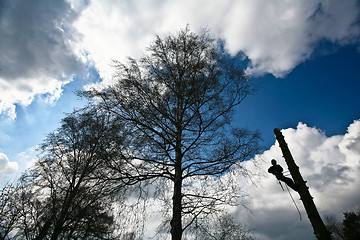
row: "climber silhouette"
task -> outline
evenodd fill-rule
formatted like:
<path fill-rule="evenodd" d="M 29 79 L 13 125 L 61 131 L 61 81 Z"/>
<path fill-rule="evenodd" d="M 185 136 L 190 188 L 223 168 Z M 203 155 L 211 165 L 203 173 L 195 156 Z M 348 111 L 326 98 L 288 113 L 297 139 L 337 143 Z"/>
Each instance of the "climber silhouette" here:
<path fill-rule="evenodd" d="M 287 177 L 286 178 L 283 174 L 283 168 L 279 165 L 278 165 L 276 160 L 274 159 L 271 160 L 272 165 L 268 170 L 268 172 L 276 176 L 276 177 L 279 181 L 283 181 L 285 183 L 291 188 L 295 191 L 298 191 L 298 187 L 291 178 Z"/>

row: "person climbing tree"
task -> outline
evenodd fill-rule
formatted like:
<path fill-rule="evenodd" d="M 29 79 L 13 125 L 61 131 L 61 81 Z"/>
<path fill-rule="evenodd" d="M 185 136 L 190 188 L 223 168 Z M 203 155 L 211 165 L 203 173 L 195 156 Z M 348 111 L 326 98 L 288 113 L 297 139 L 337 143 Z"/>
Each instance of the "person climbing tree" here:
<path fill-rule="evenodd" d="M 279 165 L 278 165 L 276 160 L 274 159 L 271 160 L 272 165 L 268 170 L 268 172 L 276 176 L 276 177 L 279 181 L 283 181 L 285 183 L 291 188 L 295 191 L 298 191 L 298 187 L 291 178 L 287 177 L 286 178 L 283 174 L 283 168 Z"/>

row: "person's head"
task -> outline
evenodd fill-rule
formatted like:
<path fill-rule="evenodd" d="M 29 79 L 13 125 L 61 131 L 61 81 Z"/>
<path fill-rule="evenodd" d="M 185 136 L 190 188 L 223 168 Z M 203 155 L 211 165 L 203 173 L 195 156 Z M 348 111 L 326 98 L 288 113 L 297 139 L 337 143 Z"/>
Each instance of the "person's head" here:
<path fill-rule="evenodd" d="M 277 163 L 278 162 L 274 159 L 271 160 L 272 165 L 276 165 Z"/>

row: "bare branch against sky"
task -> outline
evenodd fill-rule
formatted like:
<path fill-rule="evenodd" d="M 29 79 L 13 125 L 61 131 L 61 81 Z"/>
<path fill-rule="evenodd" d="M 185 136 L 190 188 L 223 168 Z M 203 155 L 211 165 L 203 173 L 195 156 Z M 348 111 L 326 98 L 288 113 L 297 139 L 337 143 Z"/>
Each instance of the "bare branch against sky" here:
<path fill-rule="evenodd" d="M 359 125 L 360 53 L 360 8 L 358 0 L 339 1 L 335 0 L 294 1 L 228 0 L 164 0 L 59 0 L 55 1 L 39 0 L 1 0 L 0 8 L 0 186 L 10 181 L 34 164 L 37 146 L 43 141 L 48 133 L 58 128 L 65 113 L 84 106 L 85 100 L 79 100 L 75 92 L 96 87 L 105 87 L 112 83 L 114 71 L 112 60 L 125 61 L 129 55 L 136 59 L 141 58 L 156 35 L 162 38 L 170 33 L 174 34 L 188 24 L 191 30 L 198 34 L 206 27 L 213 37 L 222 41 L 224 47 L 240 64 L 258 87 L 257 91 L 234 109 L 234 126 L 239 128 L 248 127 L 251 131 L 260 130 L 266 151 L 257 157 L 265 162 L 259 162 L 260 169 L 251 170 L 264 178 L 257 178 L 258 188 L 249 188 L 249 207 L 254 214 L 248 218 L 239 208 L 230 213 L 239 219 L 252 224 L 256 234 L 260 240 L 277 239 L 307 239 L 312 237 L 311 227 L 302 222 L 298 222 L 292 203 L 267 173 L 271 158 L 276 158 L 280 164 L 284 164 L 273 134 L 274 127 L 281 129 L 305 179 L 308 183 L 319 211 L 333 213 L 342 219 L 342 212 L 356 209 L 359 202 L 359 179 L 360 129 Z M 156 224 L 153 216 L 146 234 L 151 236 Z"/>

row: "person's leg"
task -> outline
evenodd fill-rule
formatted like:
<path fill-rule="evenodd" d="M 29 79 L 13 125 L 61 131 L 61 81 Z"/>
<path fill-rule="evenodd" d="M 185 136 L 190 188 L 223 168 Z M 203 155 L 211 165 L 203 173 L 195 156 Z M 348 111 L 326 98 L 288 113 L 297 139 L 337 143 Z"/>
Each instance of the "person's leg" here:
<path fill-rule="evenodd" d="M 298 191 L 298 187 L 291 178 L 286 177 L 282 175 L 283 176 L 279 176 L 278 179 L 284 182 L 291 188 L 295 191 Z"/>

